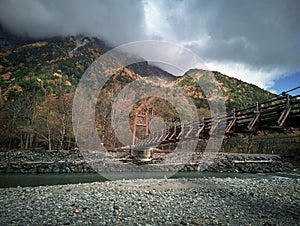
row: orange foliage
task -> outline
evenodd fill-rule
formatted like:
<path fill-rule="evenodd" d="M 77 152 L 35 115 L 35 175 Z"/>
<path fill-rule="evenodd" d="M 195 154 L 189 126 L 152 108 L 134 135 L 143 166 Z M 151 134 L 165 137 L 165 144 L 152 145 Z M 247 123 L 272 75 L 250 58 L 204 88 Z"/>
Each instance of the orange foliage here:
<path fill-rule="evenodd" d="M 38 42 L 26 45 L 24 46 L 28 47 L 32 47 L 30 48 L 35 47 L 40 47 L 48 44 L 48 42 L 44 41 L 42 42 Z"/>
<path fill-rule="evenodd" d="M 12 73 L 9 71 L 8 72 L 2 75 L 1 74 L 1 79 L 6 80 L 4 81 L 8 81 L 9 80 Z"/>

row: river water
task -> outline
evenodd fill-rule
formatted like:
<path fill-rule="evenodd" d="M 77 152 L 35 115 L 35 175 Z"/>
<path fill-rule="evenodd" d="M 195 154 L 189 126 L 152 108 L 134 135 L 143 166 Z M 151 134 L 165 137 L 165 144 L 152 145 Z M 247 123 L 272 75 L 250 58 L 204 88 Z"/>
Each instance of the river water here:
<path fill-rule="evenodd" d="M 47 185 L 53 185 L 74 184 L 79 183 L 102 182 L 109 180 L 99 174 L 86 173 L 82 173 L 72 174 L 67 174 L 0 174 L 0 188 L 13 187 L 21 186 L 22 187 L 29 187 Z M 229 177 L 234 178 L 269 178 L 269 179 L 281 177 L 294 178 L 300 179 L 300 174 L 296 173 L 274 173 L 266 174 L 260 173 L 256 174 L 242 173 L 225 173 L 203 172 L 179 172 L 169 178 L 203 178 L 208 177 L 225 178 Z M 164 178 L 168 173 L 160 172 L 150 172 L 148 173 L 116 173 L 108 175 L 108 178 L 112 178 L 115 180 L 129 179 L 146 178 Z"/>

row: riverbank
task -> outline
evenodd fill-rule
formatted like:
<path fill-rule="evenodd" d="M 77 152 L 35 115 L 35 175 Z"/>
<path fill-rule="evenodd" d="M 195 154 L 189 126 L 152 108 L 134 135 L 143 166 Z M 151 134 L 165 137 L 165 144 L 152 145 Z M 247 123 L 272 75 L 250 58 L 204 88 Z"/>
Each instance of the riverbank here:
<path fill-rule="evenodd" d="M 199 171 L 222 172 L 264 173 L 279 172 L 290 172 L 295 170 L 298 168 L 287 160 L 282 158 L 278 155 L 270 154 L 249 154 L 227 153 L 219 153 L 211 160 L 213 160 L 212 164 L 201 163 L 200 165 L 198 160 L 201 159 L 201 156 L 191 156 L 190 161 L 186 163 L 148 163 L 143 166 L 143 171 L 150 171 L 154 169 L 154 171 Z M 44 151 L 26 151 L 18 152 L 12 151 L 4 152 L 0 152 L 0 173 L 92 173 L 96 171 L 87 163 L 79 151 Z M 103 169 L 112 172 L 125 172 L 129 170 L 135 171 L 136 168 L 130 167 L 125 163 L 118 162 L 114 162 L 112 166 L 103 166 Z M 181 159 L 179 155 L 178 159 Z"/>
<path fill-rule="evenodd" d="M 98 183 L 33 187 L 0 189 L 0 225 L 6 225 L 141 225 L 298 225 L 300 221 L 300 179 L 273 179 L 203 178 L 198 179 L 157 179 L 114 181 Z"/>

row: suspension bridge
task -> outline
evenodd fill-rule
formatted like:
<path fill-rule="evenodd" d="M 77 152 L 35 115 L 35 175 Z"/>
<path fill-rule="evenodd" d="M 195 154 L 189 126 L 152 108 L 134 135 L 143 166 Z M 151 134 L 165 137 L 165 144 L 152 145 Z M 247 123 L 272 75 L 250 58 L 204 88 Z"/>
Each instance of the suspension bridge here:
<path fill-rule="evenodd" d="M 175 123 L 166 123 L 166 129 L 149 134 L 149 122 L 150 120 L 148 114 L 136 114 L 133 127 L 132 147 L 136 149 L 150 147 L 178 142 L 179 140 L 200 139 L 207 139 L 211 136 L 221 133 L 226 136 L 235 136 L 238 134 L 256 134 L 260 131 L 275 130 L 275 131 L 288 133 L 293 132 L 293 128 L 299 128 L 300 124 L 300 86 L 299 86 L 284 92 L 276 97 L 262 102 L 258 102 L 246 108 L 240 109 L 234 109 L 229 113 L 222 115 L 217 115 L 213 117 L 205 118 L 203 117 L 200 121 L 195 121 Z M 140 140 L 136 140 L 137 132 L 137 127 L 144 127 L 145 131 L 146 139 Z M 296 92 L 296 95 L 289 95 L 292 91 Z"/>

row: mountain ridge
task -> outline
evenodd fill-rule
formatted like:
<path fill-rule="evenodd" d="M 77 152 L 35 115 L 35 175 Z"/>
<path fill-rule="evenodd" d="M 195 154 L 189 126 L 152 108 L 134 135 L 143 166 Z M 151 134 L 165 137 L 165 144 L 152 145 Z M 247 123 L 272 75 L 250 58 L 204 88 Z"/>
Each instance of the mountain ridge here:
<path fill-rule="evenodd" d="M 46 39 L 0 51 L 0 76 L 1 80 L 0 93 L 0 119 L 3 126 L 0 130 L 1 141 L 6 148 L 28 148 L 44 146 L 52 142 L 52 148 L 69 148 L 75 145 L 75 141 L 72 128 L 72 114 L 71 105 L 74 93 L 82 75 L 89 66 L 102 54 L 111 49 L 98 39 L 81 36 L 59 37 Z M 116 71 L 110 78 L 100 93 L 97 106 L 100 110 L 96 110 L 97 126 L 100 136 L 105 138 L 106 145 L 111 146 L 117 145 L 110 125 L 112 104 L 117 94 L 128 84 L 138 79 L 149 79 L 159 87 L 165 87 L 168 92 L 174 92 L 170 86 L 175 83 L 191 97 L 198 111 L 199 117 L 210 116 L 209 104 L 203 91 L 192 78 L 207 73 L 213 74 L 222 91 L 228 112 L 234 108 L 242 108 L 263 100 L 276 96 L 258 87 L 219 73 L 196 69 L 192 69 L 182 76 L 177 77 L 161 69 L 146 62 L 141 62 Z M 154 98 L 146 98 L 136 103 L 130 115 L 131 125 L 135 111 L 150 111 L 167 121 L 178 120 L 179 115 L 172 106 L 165 101 Z"/>

